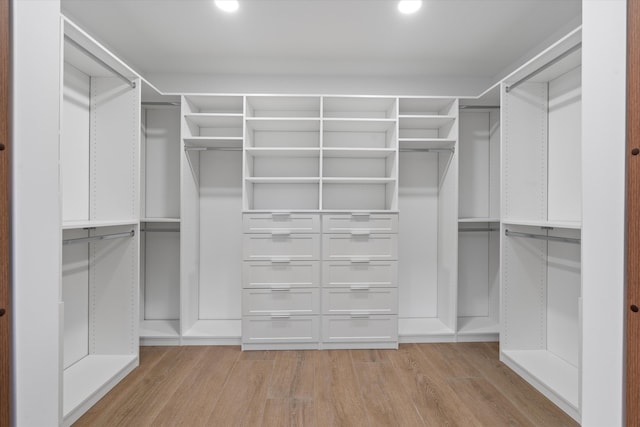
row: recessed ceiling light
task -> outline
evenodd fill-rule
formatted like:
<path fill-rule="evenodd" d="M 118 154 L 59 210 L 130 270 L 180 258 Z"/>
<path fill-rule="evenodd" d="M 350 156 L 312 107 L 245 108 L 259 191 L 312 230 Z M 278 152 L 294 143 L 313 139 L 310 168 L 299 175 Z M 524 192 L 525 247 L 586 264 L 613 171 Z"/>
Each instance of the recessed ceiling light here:
<path fill-rule="evenodd" d="M 414 13 L 420 9 L 422 4 L 422 0 L 401 0 L 398 4 L 398 9 L 401 13 L 406 14 L 410 14 Z"/>
<path fill-rule="evenodd" d="M 239 4 L 237 0 L 215 0 L 214 2 L 217 7 L 226 12 L 234 12 L 238 10 L 239 6 Z"/>

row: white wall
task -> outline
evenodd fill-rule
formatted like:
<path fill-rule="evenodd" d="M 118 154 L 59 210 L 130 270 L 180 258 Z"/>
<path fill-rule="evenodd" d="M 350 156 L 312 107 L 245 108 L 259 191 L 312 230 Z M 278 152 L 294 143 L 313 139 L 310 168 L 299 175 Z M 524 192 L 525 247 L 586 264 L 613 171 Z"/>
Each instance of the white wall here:
<path fill-rule="evenodd" d="M 583 349 L 582 422 L 585 427 L 623 426 L 624 381 L 623 376 L 624 292 L 624 222 L 625 154 L 626 0 L 583 0 L 583 208 L 582 256 L 583 276 Z"/>
<path fill-rule="evenodd" d="M 54 426 L 59 422 L 60 378 L 60 325 L 59 316 L 60 286 L 60 211 L 58 195 L 58 151 L 60 64 L 59 16 L 60 0 L 12 0 L 13 91 L 12 95 L 13 187 L 13 239 L 14 377 L 14 424 L 23 427 Z"/>

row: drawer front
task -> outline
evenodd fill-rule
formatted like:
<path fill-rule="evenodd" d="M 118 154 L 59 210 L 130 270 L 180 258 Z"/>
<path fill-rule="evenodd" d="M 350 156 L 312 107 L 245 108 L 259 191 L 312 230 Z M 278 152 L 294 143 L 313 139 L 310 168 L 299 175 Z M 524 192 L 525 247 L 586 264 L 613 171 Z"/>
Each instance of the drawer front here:
<path fill-rule="evenodd" d="M 356 259 L 352 261 L 335 261 L 323 263 L 322 279 L 324 287 L 347 287 L 359 285 L 373 287 L 397 287 L 397 261 L 368 261 L 364 262 Z"/>
<path fill-rule="evenodd" d="M 320 279 L 320 261 L 298 261 L 276 260 L 274 261 L 258 261 L 252 262 L 248 261 L 243 263 L 243 277 L 242 275 L 243 288 L 266 288 L 277 289 L 303 287 L 319 287 Z"/>
<path fill-rule="evenodd" d="M 248 316 L 265 315 L 269 316 L 276 315 L 306 315 L 319 314 L 319 290 L 316 288 L 298 288 L 288 289 L 284 288 L 282 289 L 244 289 L 242 303 L 243 311 L 243 315 Z"/>
<path fill-rule="evenodd" d="M 323 298 L 322 302 L 323 310 L 323 314 L 328 314 L 332 315 L 339 314 L 343 315 L 390 314 L 397 314 L 397 289 L 393 288 L 370 288 L 363 286 L 355 285 L 349 288 L 337 288 L 323 289 Z"/>
<path fill-rule="evenodd" d="M 294 316 L 288 317 L 284 316 L 280 317 L 274 316 L 251 316 L 242 318 L 242 339 L 244 344 L 263 343 L 300 343 L 315 342 L 319 341 L 319 316 Z"/>
<path fill-rule="evenodd" d="M 243 248 L 245 260 L 272 260 L 276 261 L 299 260 L 318 260 L 320 255 L 319 234 L 245 234 L 243 237 L 244 241 Z"/>
<path fill-rule="evenodd" d="M 393 342 L 397 341 L 397 316 L 393 315 L 379 315 L 363 316 L 354 315 L 352 316 L 323 316 L 323 341 L 328 342 Z"/>
<path fill-rule="evenodd" d="M 274 231 L 286 231 L 300 233 L 320 233 L 320 218 L 318 214 L 308 214 L 277 212 L 272 213 L 256 214 L 247 214 L 243 215 L 243 227 L 244 233 L 270 233 Z"/>
<path fill-rule="evenodd" d="M 355 234 L 323 234 L 323 259 L 328 260 L 344 260 L 365 262 L 369 260 L 397 260 L 397 234 Z"/>
<path fill-rule="evenodd" d="M 398 214 L 377 214 L 353 213 L 351 214 L 331 214 L 323 216 L 323 232 L 328 233 L 350 233 L 355 230 L 364 230 L 377 233 L 397 233 L 398 229 Z"/>

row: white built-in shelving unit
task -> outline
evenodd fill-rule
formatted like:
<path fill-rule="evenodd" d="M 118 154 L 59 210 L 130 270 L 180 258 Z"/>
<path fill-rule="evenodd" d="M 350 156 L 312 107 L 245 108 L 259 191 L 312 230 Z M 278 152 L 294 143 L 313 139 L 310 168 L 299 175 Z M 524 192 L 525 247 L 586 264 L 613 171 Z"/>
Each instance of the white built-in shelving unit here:
<path fill-rule="evenodd" d="M 180 201 L 181 213 L 180 254 L 180 334 L 182 344 L 239 344 L 241 333 L 241 293 L 240 289 L 242 261 L 242 156 L 244 125 L 244 96 L 206 95 L 184 95 L 182 99 L 181 122 Z"/>
<path fill-rule="evenodd" d="M 141 248 L 140 261 L 141 265 L 140 296 L 140 345 L 180 345 L 180 147 L 180 98 L 176 96 L 169 97 L 158 95 L 148 84 L 143 84 L 141 119 L 142 129 L 141 160 Z"/>
<path fill-rule="evenodd" d="M 399 201 L 398 206 L 400 214 L 399 241 L 399 337 L 402 342 L 456 341 L 457 301 L 458 167 L 458 100 L 454 98 L 399 98 Z"/>
<path fill-rule="evenodd" d="M 499 333 L 499 305 L 500 277 L 499 273 L 500 191 L 500 109 L 498 103 L 479 99 L 472 104 L 463 105 L 460 110 L 459 161 L 459 210 L 458 233 L 458 275 L 457 336 L 458 341 L 497 341 Z"/>
<path fill-rule="evenodd" d="M 140 80 L 133 72 L 72 23 L 63 18 L 62 73 L 60 155 L 62 263 L 61 294 L 64 321 L 61 332 L 61 344 L 63 359 L 61 424 L 70 425 L 138 364 L 139 212 Z"/>
<path fill-rule="evenodd" d="M 502 88 L 502 214 L 501 247 L 502 293 L 501 312 L 501 359 L 574 418 L 580 421 L 581 335 L 581 193 L 581 66 L 580 33 L 575 32 L 555 45 L 505 81 Z M 547 64 L 551 65 L 520 84 L 519 79 Z"/>

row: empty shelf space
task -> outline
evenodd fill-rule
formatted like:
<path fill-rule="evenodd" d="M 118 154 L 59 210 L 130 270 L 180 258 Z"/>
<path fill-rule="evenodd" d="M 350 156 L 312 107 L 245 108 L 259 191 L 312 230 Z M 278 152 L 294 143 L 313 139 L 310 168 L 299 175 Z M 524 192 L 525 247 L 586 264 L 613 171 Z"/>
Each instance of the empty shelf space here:
<path fill-rule="evenodd" d="M 517 371 L 521 371 L 546 388 L 551 393 L 561 399 L 576 410 L 578 409 L 579 395 L 579 375 L 578 368 L 574 366 L 547 350 L 503 350 L 502 354 L 505 359 L 505 363 Z M 542 392 L 546 395 L 550 394 Z"/>
<path fill-rule="evenodd" d="M 174 338 L 179 337 L 179 320 L 143 320 L 140 325 L 140 338 Z"/>
<path fill-rule="evenodd" d="M 398 142 L 400 149 L 419 149 L 431 149 L 435 150 L 444 149 L 453 149 L 456 144 L 456 140 L 448 138 L 399 138 Z"/>
<path fill-rule="evenodd" d="M 437 115 L 416 115 L 406 116 L 399 116 L 399 125 L 401 129 L 436 129 L 452 123 L 456 120 L 457 117 L 452 115 L 443 116 Z"/>
<path fill-rule="evenodd" d="M 295 117 L 320 118 L 320 96 L 273 96 L 265 95 L 263 96 L 251 96 L 247 97 L 247 117 Z"/>
<path fill-rule="evenodd" d="M 262 184 L 312 184 L 320 182 L 320 177 L 246 177 L 245 179 L 247 183 Z"/>
<path fill-rule="evenodd" d="M 197 320 L 183 335 L 184 338 L 217 338 L 237 341 L 237 345 L 240 343 L 241 331 L 241 321 L 239 320 Z"/>
<path fill-rule="evenodd" d="M 396 182 L 395 178 L 359 177 L 323 177 L 322 179 L 323 183 L 332 184 L 384 184 Z"/>
<path fill-rule="evenodd" d="M 271 117 L 267 118 L 263 117 L 246 117 L 246 123 L 247 129 L 258 131 L 292 131 L 315 132 L 320 131 L 320 119 L 291 117 L 287 118 L 275 118 Z"/>
<path fill-rule="evenodd" d="M 122 220 L 110 220 L 104 221 L 90 220 L 64 221 L 62 225 L 62 230 L 67 230 L 78 229 L 95 228 L 117 226 L 135 226 L 138 224 L 137 220 L 127 219 Z"/>
<path fill-rule="evenodd" d="M 204 113 L 227 114 L 236 114 L 241 115 L 243 111 L 243 98 L 240 96 L 221 96 L 199 95 L 190 95 L 185 97 L 186 103 L 193 113 Z"/>
<path fill-rule="evenodd" d="M 65 419 L 84 404 L 93 404 L 114 385 L 131 370 L 137 365 L 137 355 L 89 355 L 64 370 L 64 380 L 63 391 L 64 395 L 63 412 Z"/>
<path fill-rule="evenodd" d="M 353 148 L 325 147 L 322 152 L 324 157 L 347 158 L 386 158 L 395 155 L 397 149 L 391 148 Z"/>
<path fill-rule="evenodd" d="M 481 334 L 498 334 L 500 329 L 498 320 L 488 317 L 458 317 L 458 333 L 466 335 Z"/>
<path fill-rule="evenodd" d="M 395 119 L 378 119 L 341 118 L 325 118 L 323 121 L 323 128 L 325 132 L 385 132 L 395 129 L 397 122 Z"/>
<path fill-rule="evenodd" d="M 400 116 L 436 115 L 447 115 L 452 111 L 455 100 L 451 98 L 400 98 L 399 103 L 399 112 Z"/>
<path fill-rule="evenodd" d="M 196 113 L 194 114 L 186 114 L 185 118 L 188 122 L 201 127 L 208 128 L 212 127 L 221 128 L 242 128 L 242 114 L 211 113 Z"/>
<path fill-rule="evenodd" d="M 452 342 L 455 336 L 455 331 L 446 325 L 438 318 L 414 318 L 410 319 L 404 318 L 398 318 L 398 333 L 400 342 L 447 342 L 445 336 L 449 336 Z"/>

